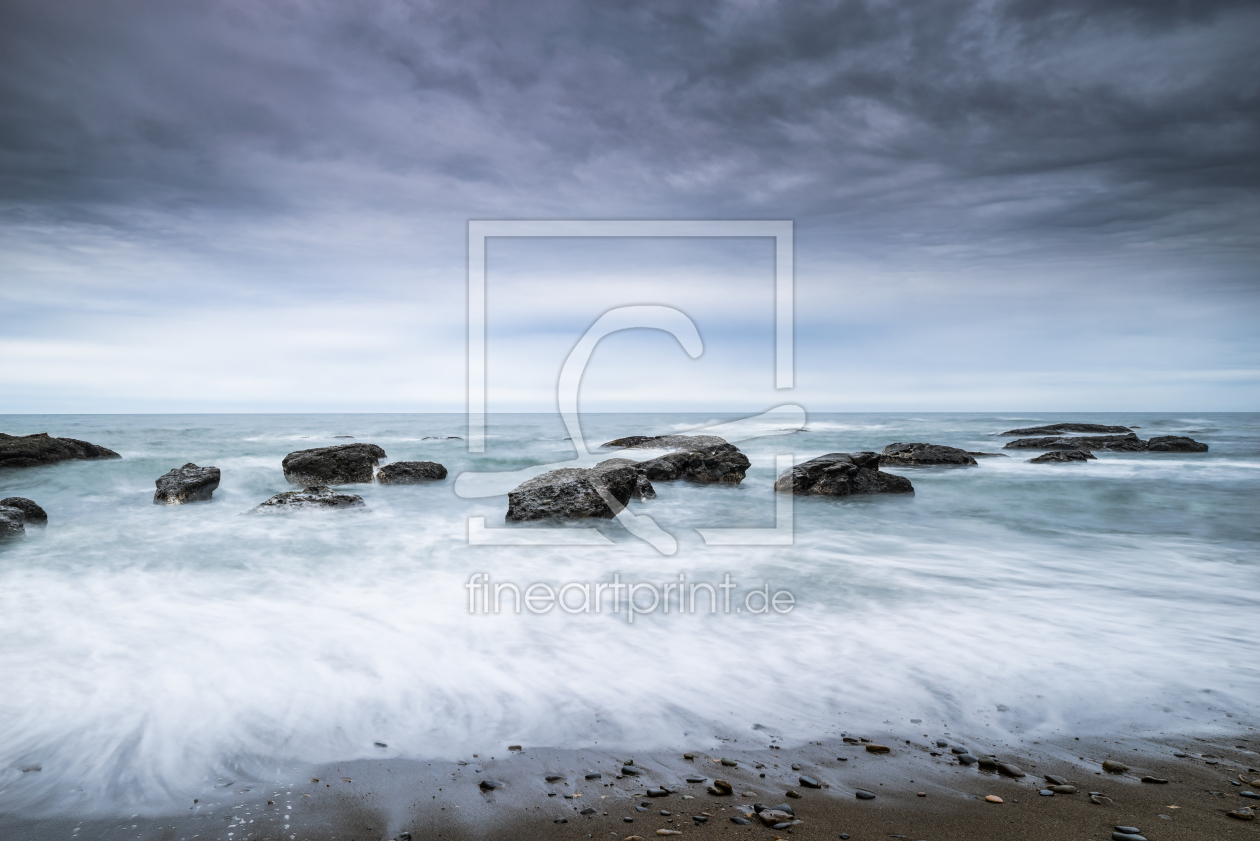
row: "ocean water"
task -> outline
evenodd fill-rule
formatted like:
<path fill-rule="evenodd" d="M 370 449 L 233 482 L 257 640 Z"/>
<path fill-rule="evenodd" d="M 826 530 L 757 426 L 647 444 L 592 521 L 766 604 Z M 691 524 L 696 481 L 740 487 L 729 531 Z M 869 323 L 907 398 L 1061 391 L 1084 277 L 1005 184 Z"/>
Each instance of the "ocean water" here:
<path fill-rule="evenodd" d="M 1260 414 L 811 414 L 805 431 L 741 441 L 754 465 L 739 488 L 658 482 L 656 499 L 631 505 L 677 540 L 676 552 L 665 554 L 613 522 L 597 524 L 607 545 L 469 545 L 469 518 L 484 517 L 493 534 L 528 534 L 538 527 L 505 525 L 506 497 L 462 498 L 454 489 L 460 473 L 518 470 L 574 457 L 558 416 L 491 415 L 485 454 L 468 453 L 460 415 L 0 416 L 0 431 L 82 438 L 117 450 L 124 458 L 0 472 L 0 496 L 30 496 L 49 512 L 50 524 L 0 548 L 0 811 L 24 814 L 162 811 L 227 776 L 272 775 L 308 763 L 368 757 L 455 757 L 517 743 L 548 746 L 702 747 L 720 737 L 752 738 L 755 724 L 787 743 L 922 719 L 924 726 L 1010 738 L 1052 733 L 1201 733 L 1255 727 L 1260 711 L 1256 633 L 1260 604 Z M 1031 465 L 1024 450 L 968 468 L 893 469 L 914 482 L 914 496 L 794 500 L 792 546 L 706 546 L 696 528 L 771 528 L 775 522 L 775 455 L 789 452 L 795 460 L 916 440 L 1000 452 L 1006 428 L 1075 419 L 1140 426 L 1139 435 L 1187 434 L 1212 446 L 1207 454 L 1101 454 L 1087 465 Z M 413 487 L 354 485 L 369 509 L 261 517 L 246 512 L 287 486 L 279 462 L 289 451 L 344 442 L 337 435 L 379 444 L 392 460 L 435 460 L 451 471 L 445 482 Z M 626 582 L 734 583 L 730 611 L 709 612 L 702 588 L 697 611 L 612 612 L 609 590 L 599 612 L 523 612 L 469 613 L 472 574 L 515 585 Z M 167 508 L 150 503 L 157 476 L 187 462 L 219 466 L 224 476 L 212 502 Z M 585 415 L 587 440 L 691 430 L 735 415 Z M 790 612 L 754 612 L 750 589 L 791 592 Z"/>

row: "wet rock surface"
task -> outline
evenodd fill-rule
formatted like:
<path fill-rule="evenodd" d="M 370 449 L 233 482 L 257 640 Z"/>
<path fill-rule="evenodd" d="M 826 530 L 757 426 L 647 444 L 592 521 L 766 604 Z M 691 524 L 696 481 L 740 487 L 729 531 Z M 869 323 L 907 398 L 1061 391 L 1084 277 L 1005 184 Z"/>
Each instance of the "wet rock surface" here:
<path fill-rule="evenodd" d="M 881 455 L 871 452 L 854 453 L 831 453 L 802 463 L 783 472 L 775 482 L 775 491 L 800 495 L 844 496 L 862 494 L 893 493 L 913 493 L 913 487 L 909 479 L 879 470 Z"/>
<path fill-rule="evenodd" d="M 707 484 L 739 484 L 745 477 L 750 461 L 738 448 L 719 437 L 708 435 L 669 435 L 665 436 L 632 436 L 607 442 L 602 446 L 629 449 L 665 449 L 674 451 L 663 456 L 639 463 L 641 472 L 651 481 L 666 481 L 683 480 Z"/>
<path fill-rule="evenodd" d="M 25 519 L 24 512 L 17 508 L 0 506 L 0 539 L 21 536 L 25 534 Z"/>
<path fill-rule="evenodd" d="M 1081 450 L 1097 450 L 1119 452 L 1141 452 L 1147 450 L 1147 442 L 1138 439 L 1136 432 L 1122 435 L 1086 436 L 1066 436 L 1031 438 L 1022 438 L 1006 443 L 1004 449 Z"/>
<path fill-rule="evenodd" d="M 289 454 L 282 460 L 282 468 L 286 479 L 291 483 L 305 487 L 373 482 L 374 467 L 387 455 L 380 446 L 364 443 L 355 443 L 298 451 Z"/>
<path fill-rule="evenodd" d="M 1055 450 L 1030 459 L 1029 463 L 1039 464 L 1050 463 L 1082 463 L 1097 458 L 1087 450 Z"/>
<path fill-rule="evenodd" d="M 1128 433 L 1132 431 L 1129 427 L 1113 425 L 1067 422 L 1046 425 L 1008 430 L 999 435 L 1026 436 L 1051 435 L 1067 432 L 1077 433 L 1118 434 Z"/>
<path fill-rule="evenodd" d="M 172 469 L 155 481 L 156 489 L 153 499 L 154 504 L 177 505 L 193 502 L 210 500 L 214 490 L 220 485 L 220 470 L 216 467 L 200 467 L 193 463 L 188 463 L 179 468 Z"/>
<path fill-rule="evenodd" d="M 0 500 L 0 507 L 16 508 L 23 513 L 26 524 L 41 525 L 47 525 L 48 516 L 44 509 L 32 500 L 21 497 L 9 497 Z"/>
<path fill-rule="evenodd" d="M 1151 452 L 1179 452 L 1183 453 L 1198 452 L 1206 452 L 1210 449 L 1208 445 L 1184 436 L 1153 436 L 1147 443 L 1147 449 Z"/>
<path fill-rule="evenodd" d="M 645 487 L 638 469 L 626 459 L 604 461 L 592 468 L 563 468 L 546 472 L 523 483 L 508 494 L 509 503 L 506 519 L 512 521 L 560 520 L 571 521 L 592 518 L 611 519 L 625 507 L 637 492 L 641 494 L 650 488 L 650 483 Z"/>
<path fill-rule="evenodd" d="M 927 443 L 894 443 L 884 447 L 879 462 L 889 465 L 977 465 L 974 457 L 966 451 L 958 448 Z"/>
<path fill-rule="evenodd" d="M 51 437 L 46 432 L 23 436 L 15 436 L 0 432 L 0 469 L 39 466 L 67 460 L 93 460 L 122 458 L 119 454 L 107 448 L 77 439 Z"/>
<path fill-rule="evenodd" d="M 268 512 L 310 509 L 338 509 L 365 508 L 365 502 L 357 495 L 338 492 L 327 486 L 316 485 L 299 490 L 280 493 L 265 501 L 253 510 L 257 511 Z"/>
<path fill-rule="evenodd" d="M 443 465 L 429 461 L 417 462 L 395 462 L 381 467 L 377 473 L 376 478 L 379 483 L 397 485 L 418 484 L 445 479 L 448 474 L 447 470 Z"/>

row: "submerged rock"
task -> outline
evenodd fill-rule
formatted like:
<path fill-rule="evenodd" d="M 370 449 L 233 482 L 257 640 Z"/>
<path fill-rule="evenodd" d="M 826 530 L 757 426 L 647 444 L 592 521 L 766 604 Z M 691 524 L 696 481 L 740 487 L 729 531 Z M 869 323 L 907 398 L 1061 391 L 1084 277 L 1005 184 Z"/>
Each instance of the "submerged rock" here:
<path fill-rule="evenodd" d="M 641 494 L 652 488 L 633 462 L 623 459 L 614 459 L 599 463 L 593 468 L 563 468 L 547 472 L 526 481 L 508 494 L 509 503 L 506 520 L 529 521 L 548 519 L 570 521 L 591 518 L 611 518 L 621 511 L 637 493 Z"/>
<path fill-rule="evenodd" d="M 387 453 L 379 446 L 363 443 L 354 443 L 292 452 L 283 459 L 282 466 L 285 477 L 289 482 L 306 487 L 355 483 L 369 483 L 373 481 L 374 468 Z"/>
<path fill-rule="evenodd" d="M 16 508 L 23 512 L 26 524 L 46 525 L 48 520 L 47 513 L 40 506 L 30 499 L 18 497 L 11 497 L 0 500 L 0 507 Z"/>
<path fill-rule="evenodd" d="M 429 461 L 418 462 L 397 462 L 386 465 L 380 468 L 376 475 L 377 481 L 383 484 L 416 484 L 445 479 L 448 475 L 447 470 L 443 465 Z"/>
<path fill-rule="evenodd" d="M 25 535 L 25 516 L 23 510 L 13 507 L 0 506 L 0 539 Z"/>
<path fill-rule="evenodd" d="M 908 465 L 977 465 L 975 458 L 965 450 L 948 446 L 925 443 L 893 443 L 883 449 L 880 459 L 881 464 Z"/>
<path fill-rule="evenodd" d="M 1126 433 L 1131 431 L 1129 427 L 1122 426 L 1085 423 L 1066 422 L 1040 426 L 1009 430 L 999 434 L 1021 436 L 1048 435 L 1065 432 L 1109 434 Z"/>
<path fill-rule="evenodd" d="M 1033 438 L 1022 438 L 1006 443 L 1004 449 L 1079 450 L 1077 449 L 1125 452 L 1139 452 L 1147 450 L 1147 442 L 1140 440 L 1134 432 L 1122 435 L 1090 436 L 1068 436 Z"/>
<path fill-rule="evenodd" d="M 301 490 L 284 492 L 276 495 L 257 506 L 254 510 L 264 512 L 309 509 L 336 509 L 365 507 L 365 503 L 359 495 L 336 492 L 328 486 L 314 485 Z"/>
<path fill-rule="evenodd" d="M 0 432 L 0 468 L 28 467 L 54 463 L 66 460 L 91 460 L 121 458 L 119 454 L 107 448 L 76 439 L 51 437 L 46 432 L 19 437 Z"/>
<path fill-rule="evenodd" d="M 170 470 L 155 481 L 156 491 L 153 500 L 154 504 L 177 505 L 192 502 L 210 500 L 213 492 L 220 484 L 220 470 L 216 467 L 199 467 L 193 463 L 187 463 L 183 467 Z"/>
<path fill-rule="evenodd" d="M 1147 446 L 1148 451 L 1155 452 L 1207 452 L 1209 449 L 1208 445 L 1184 436 L 1156 436 L 1149 439 Z"/>
<path fill-rule="evenodd" d="M 1058 463 L 1085 462 L 1089 460 L 1096 460 L 1095 456 L 1087 450 L 1055 450 L 1029 460 L 1029 463 L 1039 464 L 1042 463 Z"/>
<path fill-rule="evenodd" d="M 804 495 L 844 496 L 858 494 L 893 493 L 913 493 L 913 486 L 907 478 L 879 470 L 881 455 L 871 452 L 854 453 L 832 453 L 812 459 L 783 472 L 775 482 L 775 491 Z"/>
<path fill-rule="evenodd" d="M 641 472 L 651 481 L 671 481 L 679 479 L 701 483 L 739 484 L 745 477 L 750 461 L 738 448 L 719 437 L 708 435 L 669 435 L 665 436 L 632 436 L 607 442 L 602 446 L 639 449 L 666 449 L 675 451 L 660 457 L 639 463 Z"/>

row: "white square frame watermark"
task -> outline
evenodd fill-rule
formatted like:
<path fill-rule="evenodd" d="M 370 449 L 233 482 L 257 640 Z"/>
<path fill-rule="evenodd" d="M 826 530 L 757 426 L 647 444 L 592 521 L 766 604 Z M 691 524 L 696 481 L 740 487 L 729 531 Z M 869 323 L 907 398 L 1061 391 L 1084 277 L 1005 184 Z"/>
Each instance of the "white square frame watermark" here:
<path fill-rule="evenodd" d="M 775 387 L 780 390 L 794 387 L 794 223 L 790 220 L 468 220 L 468 342 L 467 443 L 469 453 L 483 453 L 485 449 L 487 391 L 486 372 L 486 240 L 491 237 L 542 237 L 711 238 L 774 238 L 775 245 Z"/>

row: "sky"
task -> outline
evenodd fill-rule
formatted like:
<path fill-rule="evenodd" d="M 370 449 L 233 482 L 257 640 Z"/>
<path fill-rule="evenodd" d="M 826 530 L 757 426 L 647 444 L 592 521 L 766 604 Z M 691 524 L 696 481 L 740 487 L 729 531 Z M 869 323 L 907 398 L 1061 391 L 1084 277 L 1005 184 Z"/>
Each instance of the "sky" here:
<path fill-rule="evenodd" d="M 0 22 L 0 413 L 465 410 L 468 220 L 790 220 L 794 225 L 795 387 L 774 387 L 774 246 L 772 239 L 491 239 L 487 253 L 487 398 L 490 411 L 554 411 L 560 365 L 602 312 L 632 303 L 676 306 L 696 323 L 705 351 L 694 360 L 665 332 L 635 329 L 603 339 L 583 376 L 582 408 L 591 411 L 759 411 L 790 401 L 813 411 L 1260 411 L 1260 6 L 1252 2 L 1162 2 L 1158 0 L 962 2 L 373 2 L 152 2 L 5 0 Z"/>

